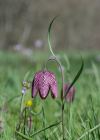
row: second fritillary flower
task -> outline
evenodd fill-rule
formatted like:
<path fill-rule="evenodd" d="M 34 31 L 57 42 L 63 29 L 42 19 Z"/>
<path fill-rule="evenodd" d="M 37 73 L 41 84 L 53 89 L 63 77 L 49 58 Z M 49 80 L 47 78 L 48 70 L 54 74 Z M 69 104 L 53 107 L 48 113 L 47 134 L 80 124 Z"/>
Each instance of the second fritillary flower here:
<path fill-rule="evenodd" d="M 58 94 L 58 89 L 56 80 L 54 74 L 52 72 L 44 70 L 45 71 L 40 71 L 36 73 L 32 83 L 32 98 L 34 98 L 39 91 L 39 93 L 41 98 L 44 99 L 46 98 L 48 94 L 50 89 L 51 89 L 51 95 L 53 99 L 56 98 L 57 98 Z"/>
<path fill-rule="evenodd" d="M 73 102 L 75 95 L 75 87 L 73 85 L 67 94 L 65 98 L 65 99 L 67 102 L 71 102 L 71 99 Z M 65 94 L 67 90 L 70 85 L 70 83 L 66 83 L 64 86 L 64 94 Z M 61 90 L 61 98 L 63 98 L 63 92 Z"/>

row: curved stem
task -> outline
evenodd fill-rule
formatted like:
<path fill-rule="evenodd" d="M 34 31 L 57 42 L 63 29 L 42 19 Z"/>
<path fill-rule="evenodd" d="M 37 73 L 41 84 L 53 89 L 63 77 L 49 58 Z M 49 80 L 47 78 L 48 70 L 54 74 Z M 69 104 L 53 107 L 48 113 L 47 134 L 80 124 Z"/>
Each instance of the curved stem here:
<path fill-rule="evenodd" d="M 62 80 L 63 94 L 63 98 L 64 96 L 64 77 L 62 67 L 60 61 L 59 61 L 55 58 L 49 58 L 45 63 L 44 71 L 45 69 L 46 71 L 46 65 L 49 60 L 55 60 L 59 65 L 61 70 Z M 63 136 L 63 140 L 65 140 L 65 128 L 64 115 L 64 99 L 62 99 L 62 126 Z"/>

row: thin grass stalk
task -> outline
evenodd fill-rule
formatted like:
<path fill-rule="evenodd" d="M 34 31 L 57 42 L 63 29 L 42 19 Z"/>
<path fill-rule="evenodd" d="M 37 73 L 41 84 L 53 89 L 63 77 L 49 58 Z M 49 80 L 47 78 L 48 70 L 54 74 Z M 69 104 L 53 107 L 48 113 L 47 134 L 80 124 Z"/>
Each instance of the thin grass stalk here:
<path fill-rule="evenodd" d="M 3 125 L 3 129 L 5 138 L 8 140 L 10 140 L 9 129 L 8 128 L 7 121 L 3 107 L 2 100 L 2 96 L 0 96 L 0 104 L 2 112 L 2 116 L 4 120 L 3 119 L 3 123 L 6 123 L 4 124 Z"/>
<path fill-rule="evenodd" d="M 46 65 L 49 60 L 55 60 L 59 65 L 61 70 L 62 80 L 63 94 L 63 96 L 64 98 L 64 77 L 62 68 L 61 64 L 58 60 L 54 58 L 52 58 L 48 59 L 45 63 L 44 71 L 45 69 L 46 71 Z M 63 98 L 62 100 L 62 126 L 63 136 L 63 140 L 65 140 L 65 128 L 64 115 L 64 107 L 65 99 Z"/>
<path fill-rule="evenodd" d="M 45 129 L 46 126 L 45 115 L 43 107 L 42 106 L 43 114 L 43 126 Z M 44 132 L 45 140 L 47 140 L 48 139 L 46 130 L 44 130 Z"/>
<path fill-rule="evenodd" d="M 84 135 L 88 135 L 88 133 L 90 133 L 94 131 L 95 130 L 100 127 L 100 124 L 98 124 L 98 125 L 91 129 L 87 131 L 87 132 L 77 139 L 77 140 L 81 140 L 81 139 L 86 136 Z"/>
<path fill-rule="evenodd" d="M 96 117 L 94 112 L 94 108 L 92 98 L 91 93 L 90 95 L 92 107 L 92 109 L 94 121 L 95 127 L 96 125 Z M 96 134 L 95 135 L 95 140 L 96 138 Z M 96 133 L 96 129 L 95 132 Z"/>

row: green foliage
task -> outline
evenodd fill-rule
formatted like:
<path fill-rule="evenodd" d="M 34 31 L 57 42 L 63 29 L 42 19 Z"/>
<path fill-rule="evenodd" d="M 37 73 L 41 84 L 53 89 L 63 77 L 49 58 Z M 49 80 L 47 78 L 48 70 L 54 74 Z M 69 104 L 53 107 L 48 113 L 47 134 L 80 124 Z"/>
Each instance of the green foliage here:
<path fill-rule="evenodd" d="M 84 60 L 84 68 L 83 72 L 81 76 L 75 84 L 76 90 L 75 99 L 73 103 L 65 103 L 65 133 L 66 139 L 87 139 L 85 140 L 91 139 L 95 139 L 100 140 L 100 114 L 99 110 L 100 104 L 99 98 L 100 90 L 99 86 L 100 72 L 100 66 L 99 62 L 95 60 L 95 56 L 99 53 L 92 53 L 82 52 L 81 54 Z M 1 78 L 0 87 L 0 95 L 2 95 L 2 99 L 0 103 L 0 106 L 6 105 L 8 109 L 6 114 L 2 113 L 4 117 L 5 125 L 3 126 L 4 130 L 2 134 L 0 131 L 0 139 L 12 139 L 10 140 L 17 139 L 15 133 L 16 127 L 19 122 L 20 110 L 20 106 L 22 85 L 23 79 L 27 72 L 27 71 L 31 71 L 27 77 L 26 81 L 30 82 L 35 75 L 36 71 L 43 70 L 45 60 L 50 56 L 50 53 L 45 53 L 45 55 L 41 53 L 34 53 L 34 56 L 29 56 L 27 57 L 20 53 L 4 52 L 0 57 L 0 80 Z M 23 128 L 18 132 L 24 135 L 24 127 L 25 129 L 25 134 L 27 138 L 31 136 L 40 130 L 44 129 L 43 122 L 43 114 L 41 110 L 42 105 L 45 111 L 45 126 L 47 127 L 58 122 L 60 122 L 61 118 L 61 109 L 55 100 L 51 100 L 51 95 L 49 94 L 45 101 L 42 101 L 38 94 L 35 100 L 32 100 L 33 103 L 31 107 L 31 116 L 33 121 L 32 124 L 32 128 L 30 132 L 27 129 L 26 120 L 27 119 L 23 120 L 28 117 L 28 109 L 26 112 L 26 117 L 25 116 L 25 110 L 24 112 L 22 122 L 20 127 Z M 81 62 L 80 57 L 77 53 L 73 53 L 67 52 L 66 54 L 70 63 L 70 68 L 71 78 L 73 79 L 80 67 Z M 59 93 L 57 101 L 59 102 L 61 101 L 60 96 L 60 92 L 62 87 L 60 71 L 58 70 L 58 66 L 53 62 L 49 62 L 46 68 L 54 73 L 57 80 L 58 88 Z M 45 130 L 47 135 L 48 139 L 55 139 L 62 140 L 62 125 L 60 124 Z M 36 135 L 31 139 L 36 139 L 36 140 L 44 138 L 44 131 Z M 29 99 L 31 99 L 31 90 L 30 88 L 25 97 L 25 102 Z M 66 61 L 61 57 L 60 61 L 64 67 L 66 67 Z M 64 71 L 65 77 L 65 82 L 68 82 L 68 76 L 65 69 Z M 90 73 L 86 74 L 85 71 L 88 67 Z M 41 113 L 35 117 L 35 113 Z M 62 56 L 62 52 L 55 52 L 58 53 Z M 24 107 L 28 107 L 25 103 Z M 19 135 L 18 138 L 20 140 L 21 138 Z M 41 65 L 39 61 L 40 61 L 41 59 Z"/>

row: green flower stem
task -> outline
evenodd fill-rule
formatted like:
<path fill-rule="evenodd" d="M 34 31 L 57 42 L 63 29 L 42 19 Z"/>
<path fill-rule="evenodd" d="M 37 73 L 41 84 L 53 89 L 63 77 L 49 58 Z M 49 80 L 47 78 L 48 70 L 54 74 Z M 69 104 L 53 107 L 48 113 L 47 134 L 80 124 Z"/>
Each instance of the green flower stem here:
<path fill-rule="evenodd" d="M 46 65 L 49 60 L 55 60 L 59 65 L 61 70 L 62 80 L 63 93 L 63 97 L 64 97 L 64 77 L 62 68 L 61 64 L 58 60 L 54 58 L 52 58 L 48 59 L 45 63 L 44 71 L 45 69 L 46 71 Z M 64 115 L 64 103 L 65 99 L 63 98 L 62 103 L 62 126 L 63 136 L 63 140 L 65 140 L 65 128 Z"/>
<path fill-rule="evenodd" d="M 51 22 L 48 29 L 48 37 L 47 37 L 49 49 L 50 49 L 51 53 L 54 57 L 55 58 L 56 58 L 55 53 L 54 55 L 53 51 L 51 47 L 50 38 L 50 32 L 52 24 L 54 21 L 60 14 L 56 16 Z"/>

